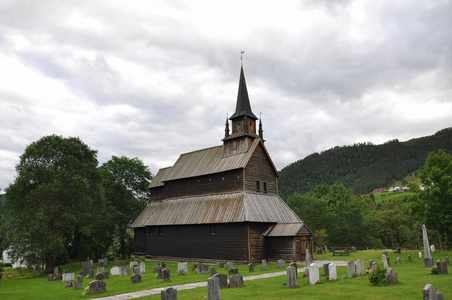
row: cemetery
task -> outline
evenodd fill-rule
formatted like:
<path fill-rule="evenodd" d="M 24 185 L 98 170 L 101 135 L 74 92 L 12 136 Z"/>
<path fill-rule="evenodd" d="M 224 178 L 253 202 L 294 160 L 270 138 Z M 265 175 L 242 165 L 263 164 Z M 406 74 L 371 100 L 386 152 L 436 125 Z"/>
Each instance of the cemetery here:
<path fill-rule="evenodd" d="M 284 299 L 292 298 L 329 299 L 350 299 L 359 298 L 374 299 L 389 298 L 422 299 L 423 295 L 437 292 L 442 293 L 444 299 L 452 299 L 452 278 L 449 259 L 452 251 L 436 251 L 429 254 L 435 263 L 433 268 L 425 267 L 424 258 L 417 255 L 419 251 L 403 251 L 399 253 L 391 251 L 368 250 L 349 253 L 349 257 L 333 256 L 332 252 L 316 254 L 309 266 L 309 277 L 304 270 L 305 265 L 288 261 L 278 261 L 264 262 L 264 269 L 261 261 L 247 264 L 225 263 L 208 263 L 198 264 L 193 262 L 147 261 L 136 259 L 104 262 L 100 260 L 74 263 L 57 267 L 52 275 L 41 272 L 31 272 L 27 277 L 27 271 L 3 271 L 3 277 L 0 283 L 0 299 L 90 299 L 162 287 L 169 287 L 198 282 L 206 282 L 205 286 L 192 289 L 180 290 L 168 289 L 168 293 L 177 293 L 178 299 L 207 299 L 208 293 L 212 297 L 221 295 L 221 299 Z M 389 285 L 383 286 L 373 286 L 369 281 L 369 274 L 378 267 L 387 266 L 386 279 Z M 283 275 L 247 281 L 248 276 L 258 275 L 282 271 Z M 158 294 L 138 299 L 167 299 Z M 97 273 L 92 277 L 94 268 Z M 229 273 L 228 268 L 235 271 Z M 134 281 L 138 276 L 141 280 Z"/>

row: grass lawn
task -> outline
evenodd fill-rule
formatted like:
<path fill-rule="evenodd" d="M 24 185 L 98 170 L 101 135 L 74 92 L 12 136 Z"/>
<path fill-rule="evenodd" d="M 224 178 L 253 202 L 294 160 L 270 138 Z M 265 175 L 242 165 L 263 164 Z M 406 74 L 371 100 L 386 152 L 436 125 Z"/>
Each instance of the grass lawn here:
<path fill-rule="evenodd" d="M 337 267 L 338 280 L 334 282 L 329 281 L 321 275 L 322 284 L 312 286 L 308 284 L 308 278 L 299 277 L 298 288 L 290 289 L 283 285 L 286 281 L 286 276 L 281 276 L 264 279 L 245 281 L 245 287 L 241 288 L 221 290 L 222 299 L 353 299 L 357 298 L 376 299 L 422 299 L 422 290 L 426 283 L 432 283 L 448 299 L 452 299 L 452 275 L 431 275 L 429 270 L 423 266 L 423 259 L 418 259 L 418 251 L 413 251 L 400 254 L 390 253 L 391 261 L 391 266 L 398 274 L 399 282 L 396 286 L 374 287 L 370 285 L 367 275 L 350 279 L 340 279 L 348 273 L 346 267 Z M 35 275 L 25 279 L 17 279 L 5 278 L 10 272 L 4 272 L 4 277 L 0 284 L 0 299 L 84 299 L 159 287 L 207 280 L 208 274 L 199 275 L 190 270 L 186 276 L 177 276 L 177 263 L 167 263 L 172 275 L 171 282 L 161 283 L 152 271 L 155 262 L 146 262 L 147 273 L 142 275 L 143 283 L 135 284 L 130 284 L 130 276 L 119 277 L 115 276 L 105 280 L 107 284 L 107 292 L 94 295 L 82 295 L 84 290 L 75 290 L 71 288 L 65 288 L 63 283 L 54 281 L 48 283 L 46 274 Z M 369 259 L 373 259 L 381 265 L 381 251 L 357 251 L 349 256 L 334 256 L 330 253 L 315 255 L 315 260 L 350 260 L 363 259 L 368 267 Z M 188 290 L 178 291 L 178 299 L 207 299 L 207 287 Z M 60 271 L 65 268 L 77 273 L 80 269 L 80 262 L 60 267 Z M 452 251 L 433 253 L 434 261 L 452 255 Z M 238 266 L 240 274 L 244 276 L 249 275 L 247 266 Z M 282 271 L 276 268 L 276 264 L 268 264 L 269 272 Z M 260 267 L 256 265 L 254 275 L 263 273 Z M 155 295 L 140 299 L 160 299 L 160 295 Z M 398 255 L 402 258 L 402 264 L 394 264 Z M 90 279 L 84 279 L 83 288 L 89 284 Z M 413 261 L 407 262 L 407 256 L 410 252 Z M 224 269 L 216 268 L 221 273 L 226 273 Z M 324 269 L 320 266 L 320 274 L 322 275 Z M 194 264 L 189 263 L 189 268 Z M 450 266 L 448 271 L 452 273 Z"/>

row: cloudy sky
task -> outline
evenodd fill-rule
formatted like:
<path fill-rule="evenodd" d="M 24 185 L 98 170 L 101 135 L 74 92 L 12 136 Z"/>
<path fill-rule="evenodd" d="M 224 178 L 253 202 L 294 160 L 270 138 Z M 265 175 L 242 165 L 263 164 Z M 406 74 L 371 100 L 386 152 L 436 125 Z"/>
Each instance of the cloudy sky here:
<path fill-rule="evenodd" d="M 267 147 L 278 169 L 306 156 L 336 146 L 369 141 L 378 144 L 396 138 L 402 141 L 431 134 L 452 125 L 452 2 L 447 0 L 322 1 L 318 0 L 284 1 L 152 1 L 0 0 L 0 188 L 4 189 L 15 179 L 15 167 L 26 146 L 46 135 L 56 134 L 66 137 L 78 137 L 98 153 L 99 162 L 103 163 L 114 155 L 140 158 L 155 174 L 159 168 L 172 165 L 180 154 L 221 144 L 226 116 L 234 112 L 238 88 L 241 50 L 245 50 L 243 64 L 252 108 L 257 117 L 261 111 Z"/>

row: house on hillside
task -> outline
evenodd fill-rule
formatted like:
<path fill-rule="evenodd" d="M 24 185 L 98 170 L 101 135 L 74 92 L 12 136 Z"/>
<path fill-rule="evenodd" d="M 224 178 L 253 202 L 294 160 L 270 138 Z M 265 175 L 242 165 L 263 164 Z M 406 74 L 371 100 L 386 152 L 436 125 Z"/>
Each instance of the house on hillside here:
<path fill-rule="evenodd" d="M 134 233 L 134 254 L 153 259 L 178 259 L 188 261 L 196 261 L 229 260 L 239 262 L 248 262 L 253 258 L 257 261 L 264 259 L 271 260 L 305 260 L 306 248 L 312 253 L 312 232 L 278 195 L 278 172 L 264 144 L 262 124 L 259 119 L 258 131 L 256 124 L 257 118 L 251 109 L 242 65 L 240 73 L 239 87 L 235 113 L 225 123 L 225 133 L 222 145 L 182 154 L 172 167 L 160 169 L 149 186 L 151 190 L 150 202 L 133 223 Z"/>

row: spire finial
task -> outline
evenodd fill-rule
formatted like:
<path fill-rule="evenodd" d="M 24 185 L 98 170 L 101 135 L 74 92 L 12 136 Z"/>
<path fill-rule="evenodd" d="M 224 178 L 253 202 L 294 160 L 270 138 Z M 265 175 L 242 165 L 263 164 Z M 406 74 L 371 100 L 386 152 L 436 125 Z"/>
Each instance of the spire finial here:
<path fill-rule="evenodd" d="M 243 67 L 243 54 L 246 52 L 243 50 L 241 50 L 241 64 Z"/>

